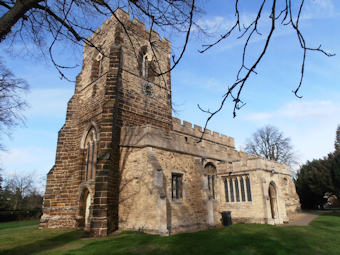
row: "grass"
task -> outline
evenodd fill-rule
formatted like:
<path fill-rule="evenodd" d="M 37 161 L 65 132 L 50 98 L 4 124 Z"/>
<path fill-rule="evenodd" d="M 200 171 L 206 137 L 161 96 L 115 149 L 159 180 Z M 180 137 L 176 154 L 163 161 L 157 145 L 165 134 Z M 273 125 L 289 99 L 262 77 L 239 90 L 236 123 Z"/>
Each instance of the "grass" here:
<path fill-rule="evenodd" d="M 174 255 L 193 254 L 197 255 L 202 254 L 271 254 L 340 254 L 340 213 L 328 215 L 322 215 L 318 217 L 308 226 L 277 226 L 250 224 L 237 224 L 229 227 L 191 233 L 181 234 L 165 237 L 134 232 L 125 232 L 103 238 L 88 238 L 80 231 L 47 229 L 39 230 L 37 221 L 0 223 L 0 254 L 60 254 L 77 255 L 100 254 L 114 254 L 118 255 L 125 254 L 170 254 Z"/>

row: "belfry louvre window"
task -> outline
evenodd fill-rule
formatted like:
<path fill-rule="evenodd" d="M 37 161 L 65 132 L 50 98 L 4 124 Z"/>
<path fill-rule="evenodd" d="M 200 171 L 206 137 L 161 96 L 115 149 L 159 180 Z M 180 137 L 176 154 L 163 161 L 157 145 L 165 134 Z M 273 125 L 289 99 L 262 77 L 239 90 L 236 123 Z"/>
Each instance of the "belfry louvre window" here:
<path fill-rule="evenodd" d="M 172 199 L 175 200 L 182 199 L 183 197 L 183 174 L 176 173 L 172 173 L 171 185 L 172 193 Z"/>
<path fill-rule="evenodd" d="M 248 175 L 244 175 L 242 176 L 232 176 L 226 177 L 224 178 L 225 200 L 227 203 L 232 202 L 248 202 L 252 201 L 251 189 L 250 184 L 250 180 Z"/>

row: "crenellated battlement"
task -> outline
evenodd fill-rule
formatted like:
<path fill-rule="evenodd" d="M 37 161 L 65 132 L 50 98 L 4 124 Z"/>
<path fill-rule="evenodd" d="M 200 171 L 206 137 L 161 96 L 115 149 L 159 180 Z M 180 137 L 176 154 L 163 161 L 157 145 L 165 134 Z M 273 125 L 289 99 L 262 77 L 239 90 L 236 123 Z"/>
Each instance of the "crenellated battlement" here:
<path fill-rule="evenodd" d="M 87 38 L 88 41 L 93 41 L 98 34 L 104 33 L 106 32 L 108 27 L 112 26 L 112 22 L 116 23 L 118 23 L 118 18 L 128 31 L 130 31 L 134 33 L 141 33 L 141 37 L 148 38 L 150 33 L 150 28 L 146 30 L 146 27 L 144 23 L 139 20 L 135 18 L 131 19 L 130 14 L 119 8 L 114 12 L 114 14 L 111 18 L 106 20 L 92 35 Z M 170 51 L 171 43 L 171 42 L 164 37 L 161 38 L 157 32 L 153 30 L 151 32 L 151 39 L 153 43 L 163 48 Z"/>
<path fill-rule="evenodd" d="M 193 127 L 192 123 L 185 121 L 181 122 L 181 120 L 177 118 L 173 117 L 172 120 L 173 126 L 173 130 L 181 133 L 199 138 L 201 137 L 203 130 L 201 126 L 195 125 Z M 224 145 L 234 148 L 235 146 L 234 142 L 234 138 L 221 134 L 217 132 L 212 132 L 211 130 L 207 129 L 206 128 L 203 138 L 205 140 Z"/>

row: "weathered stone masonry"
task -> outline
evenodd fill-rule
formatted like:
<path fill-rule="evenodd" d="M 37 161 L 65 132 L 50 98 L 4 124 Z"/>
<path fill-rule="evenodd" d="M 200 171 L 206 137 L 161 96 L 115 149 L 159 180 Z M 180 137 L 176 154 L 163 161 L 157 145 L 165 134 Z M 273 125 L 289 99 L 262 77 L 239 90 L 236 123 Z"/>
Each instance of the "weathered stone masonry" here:
<path fill-rule="evenodd" d="M 59 130 L 55 164 L 48 174 L 41 227 L 52 227 L 83 228 L 98 236 L 104 236 L 117 229 L 129 229 L 161 234 L 166 234 L 203 229 L 213 226 L 221 225 L 221 211 L 231 211 L 235 221 L 277 224 L 286 222 L 300 205 L 287 166 L 250 155 L 235 150 L 233 138 L 207 131 L 202 142 L 198 143 L 202 131 L 201 127 L 192 124 L 172 117 L 170 72 L 158 77 L 153 71 L 167 71 L 170 66 L 170 42 L 165 39 L 160 39 L 156 32 L 152 32 L 154 51 L 150 51 L 149 34 L 142 23 L 137 20 L 130 21 L 128 13 L 117 9 L 116 14 L 126 26 L 129 36 L 123 30 L 120 24 L 113 20 L 108 20 L 89 39 L 101 48 L 101 52 L 85 44 L 82 70 L 76 80 L 75 92 L 68 104 L 65 125 Z"/>

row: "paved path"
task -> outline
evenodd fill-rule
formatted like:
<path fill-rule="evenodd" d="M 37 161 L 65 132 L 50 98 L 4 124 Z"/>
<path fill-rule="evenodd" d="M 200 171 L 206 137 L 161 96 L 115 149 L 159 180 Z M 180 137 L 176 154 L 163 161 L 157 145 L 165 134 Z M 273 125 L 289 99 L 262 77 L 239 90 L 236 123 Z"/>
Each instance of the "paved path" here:
<path fill-rule="evenodd" d="M 290 225 L 300 226 L 304 226 L 309 225 L 310 222 L 322 213 L 312 212 L 314 213 L 308 212 L 300 212 L 302 213 L 297 213 L 288 224 L 285 224 L 285 226 Z"/>

